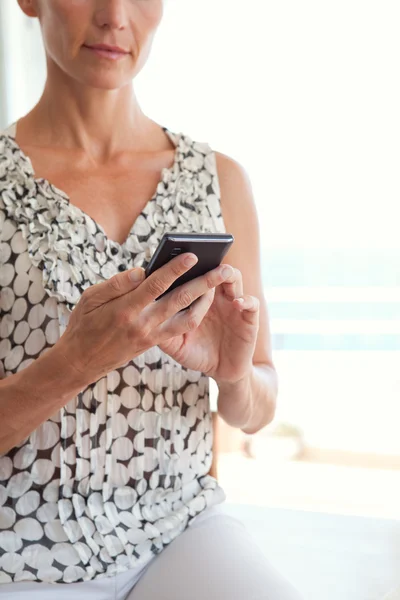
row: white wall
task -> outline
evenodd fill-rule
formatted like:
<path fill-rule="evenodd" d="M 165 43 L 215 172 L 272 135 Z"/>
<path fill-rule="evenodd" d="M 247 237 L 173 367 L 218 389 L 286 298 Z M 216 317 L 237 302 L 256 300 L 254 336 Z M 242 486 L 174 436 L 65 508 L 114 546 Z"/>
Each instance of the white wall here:
<path fill-rule="evenodd" d="M 159 35 L 152 59 L 140 82 L 141 97 L 148 110 L 167 125 L 189 131 L 243 162 L 251 176 L 263 225 L 265 249 L 288 246 L 331 247 L 400 247 L 398 231 L 400 186 L 398 167 L 400 159 L 400 80 L 398 76 L 400 49 L 400 2 L 394 0 L 169 0 L 166 21 Z"/>

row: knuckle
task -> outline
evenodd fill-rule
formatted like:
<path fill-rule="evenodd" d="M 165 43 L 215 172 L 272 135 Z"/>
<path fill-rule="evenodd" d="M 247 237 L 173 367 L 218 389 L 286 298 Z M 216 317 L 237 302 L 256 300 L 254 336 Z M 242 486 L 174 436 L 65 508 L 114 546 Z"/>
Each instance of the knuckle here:
<path fill-rule="evenodd" d="M 191 331 L 195 330 L 198 326 L 198 321 L 195 315 L 192 314 L 188 316 L 187 323 L 187 328 L 190 332 Z"/>
<path fill-rule="evenodd" d="M 108 280 L 108 285 L 114 293 L 115 292 L 122 292 L 122 283 L 120 279 L 116 274 Z"/>
<path fill-rule="evenodd" d="M 142 317 L 141 319 L 137 321 L 136 326 L 137 331 L 141 338 L 144 339 L 148 340 L 151 336 L 153 328 L 152 325 L 151 320 L 147 317 Z"/>
<path fill-rule="evenodd" d="M 212 272 L 205 274 L 205 282 L 209 290 L 215 287 L 215 280 L 214 282 L 215 276 L 214 278 Z"/>
<path fill-rule="evenodd" d="M 129 324 L 128 328 L 126 326 L 127 336 L 129 341 L 135 344 L 143 345 L 147 347 L 150 345 L 149 341 L 151 337 L 150 332 L 150 327 L 146 324 L 137 321 Z"/>
<path fill-rule="evenodd" d="M 179 308 L 180 307 L 185 307 L 189 305 L 193 302 L 194 299 L 192 294 L 186 289 L 182 289 L 177 292 L 176 302 Z"/>
<path fill-rule="evenodd" d="M 184 271 L 184 265 L 183 265 L 181 260 L 173 260 L 168 263 L 173 274 L 175 278 L 181 276 Z"/>
<path fill-rule="evenodd" d="M 161 295 L 165 290 L 166 292 L 166 287 L 164 281 L 158 277 L 152 278 L 150 277 L 147 283 L 148 290 L 151 296 L 155 298 L 156 298 Z"/>

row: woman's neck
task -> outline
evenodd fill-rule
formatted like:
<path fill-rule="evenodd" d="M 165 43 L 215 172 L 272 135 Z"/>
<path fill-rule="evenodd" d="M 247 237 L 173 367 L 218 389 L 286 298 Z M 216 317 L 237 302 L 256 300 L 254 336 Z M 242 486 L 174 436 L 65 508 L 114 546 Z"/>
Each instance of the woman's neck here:
<path fill-rule="evenodd" d="M 85 87 L 78 82 L 74 85 L 67 85 L 62 81 L 53 82 L 48 78 L 41 98 L 33 110 L 20 120 L 18 124 L 19 135 L 35 141 L 35 146 L 60 147 L 83 150 L 90 155 L 103 159 L 124 151 L 153 150 L 158 136 L 161 144 L 168 143 L 159 127 L 142 112 L 131 84 L 117 90 L 108 90 Z"/>

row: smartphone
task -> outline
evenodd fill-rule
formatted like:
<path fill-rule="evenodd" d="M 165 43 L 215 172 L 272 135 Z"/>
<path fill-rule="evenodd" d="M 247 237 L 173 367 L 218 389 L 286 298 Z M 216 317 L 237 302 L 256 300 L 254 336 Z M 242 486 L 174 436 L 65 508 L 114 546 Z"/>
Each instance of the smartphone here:
<path fill-rule="evenodd" d="M 191 252 L 198 257 L 198 262 L 188 271 L 181 276 L 161 295 L 157 299 L 181 285 L 218 267 L 235 239 L 231 234 L 203 233 L 205 234 L 189 233 L 166 233 L 163 236 L 148 265 L 145 270 L 146 277 L 164 265 L 170 260 L 181 253 Z"/>

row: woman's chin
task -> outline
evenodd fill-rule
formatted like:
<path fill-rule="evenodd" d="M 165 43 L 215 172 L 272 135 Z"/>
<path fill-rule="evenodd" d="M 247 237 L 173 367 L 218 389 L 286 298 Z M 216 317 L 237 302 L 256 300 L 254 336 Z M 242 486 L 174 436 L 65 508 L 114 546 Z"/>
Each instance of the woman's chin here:
<path fill-rule="evenodd" d="M 133 76 L 132 74 L 122 76 L 121 74 L 113 73 L 97 73 L 79 77 L 80 82 L 85 84 L 88 86 L 93 87 L 98 89 L 111 90 L 119 89 L 123 87 L 132 82 Z"/>

